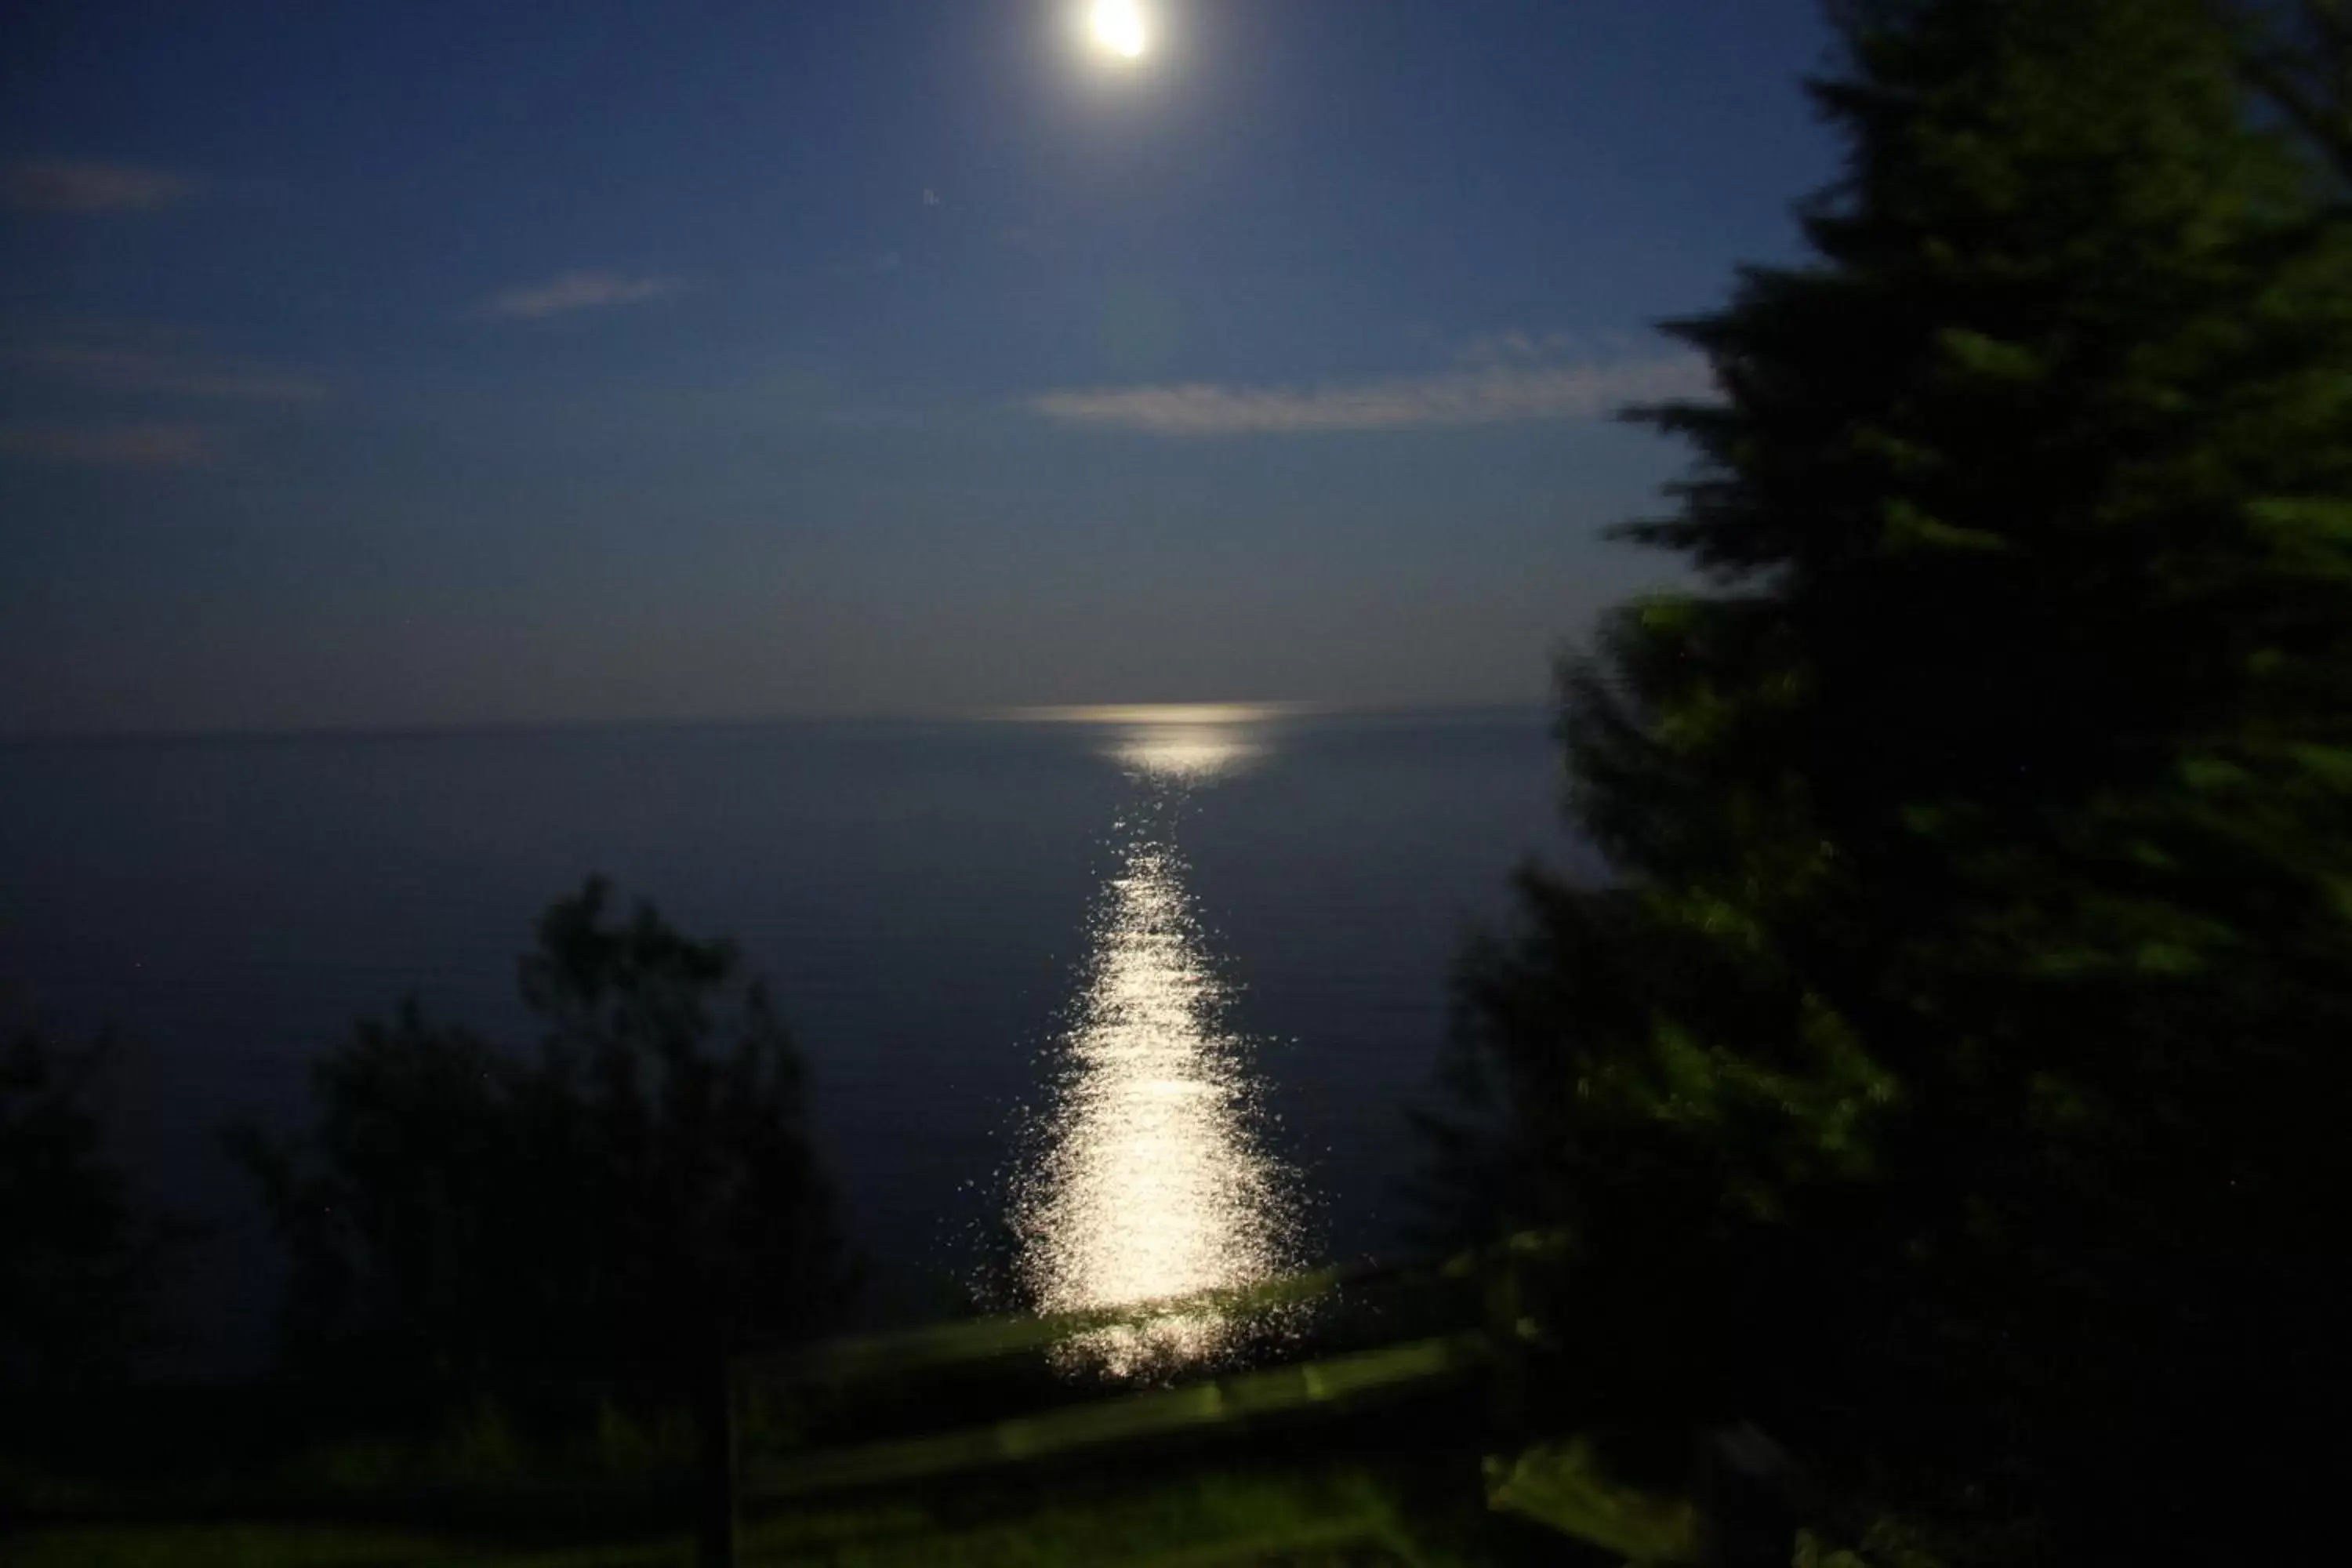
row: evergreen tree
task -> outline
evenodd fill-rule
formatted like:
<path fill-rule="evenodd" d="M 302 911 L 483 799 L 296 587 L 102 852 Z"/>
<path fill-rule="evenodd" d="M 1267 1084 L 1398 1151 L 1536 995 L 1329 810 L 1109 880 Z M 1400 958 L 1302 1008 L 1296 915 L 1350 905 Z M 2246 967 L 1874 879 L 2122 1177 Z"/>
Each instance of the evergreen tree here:
<path fill-rule="evenodd" d="M 1515 1218 L 1566 1225 L 1578 1253 L 1554 1309 L 1590 1407 L 1650 1415 L 1753 1414 L 1924 1508 L 2095 1520 L 2105 1541 L 2181 1539 L 2216 1498 L 2308 1480 L 2322 1391 L 2344 1363 L 2319 1286 L 2337 1248 L 2352 1027 L 2352 248 L 2321 138 L 2266 124 L 2247 92 L 2247 21 L 2206 0 L 1863 0 L 1836 7 L 1844 68 L 1811 89 L 1849 147 L 1844 178 L 1805 210 L 1809 265 L 1744 270 L 1727 307 L 1671 328 L 1712 361 L 1720 397 L 1640 414 L 1697 449 L 1675 514 L 1621 531 L 1694 561 L 1713 587 L 1629 606 L 1561 674 L 1572 814 L 1615 868 L 1606 887 L 1525 877 L 1521 929 L 1465 966 L 1466 1040 L 1501 1088 Z"/>
<path fill-rule="evenodd" d="M 2352 198 L 2352 0 L 2292 0 L 2274 14 L 2255 18 L 2248 58 L 2249 74 L 2273 108 L 2306 140 L 2333 173 L 2338 199 Z"/>

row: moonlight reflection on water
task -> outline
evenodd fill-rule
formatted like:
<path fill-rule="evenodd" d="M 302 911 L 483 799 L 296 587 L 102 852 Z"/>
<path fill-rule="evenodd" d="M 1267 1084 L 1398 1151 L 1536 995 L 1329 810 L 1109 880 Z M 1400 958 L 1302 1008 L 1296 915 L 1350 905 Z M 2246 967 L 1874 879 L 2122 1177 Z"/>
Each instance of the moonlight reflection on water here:
<path fill-rule="evenodd" d="M 1080 991 L 1060 1042 L 1060 1079 L 1039 1147 L 1017 1184 L 1013 1208 L 1022 1280 L 1038 1310 L 1082 1310 L 1241 1287 L 1297 1267 L 1297 1202 L 1294 1176 L 1265 1149 L 1257 1133 L 1261 1089 L 1247 1062 L 1247 1043 L 1223 1027 L 1226 996 L 1195 912 L 1172 830 L 1191 794 L 1243 765 L 1258 749 L 1244 727 L 1224 721 L 1129 727 L 1110 753 L 1134 780 L 1139 796 L 1118 826 L 1118 865 L 1097 897 Z M 1251 1326 L 1229 1314 L 1192 1312 L 1084 1335 L 1066 1347 L 1066 1359 L 1122 1376 L 1142 1375 L 1219 1358 L 1235 1349 Z"/>

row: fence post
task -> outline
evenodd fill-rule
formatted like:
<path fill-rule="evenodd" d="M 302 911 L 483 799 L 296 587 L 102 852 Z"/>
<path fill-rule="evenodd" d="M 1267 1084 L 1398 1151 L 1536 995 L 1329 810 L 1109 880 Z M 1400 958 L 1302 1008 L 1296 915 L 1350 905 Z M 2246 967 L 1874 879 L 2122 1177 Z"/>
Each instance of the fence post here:
<path fill-rule="evenodd" d="M 1752 1425 L 1744 1424 L 1700 1432 L 1698 1442 L 1698 1484 L 1702 1560 L 1707 1568 L 1784 1568 L 1792 1560 L 1798 1522 L 1790 1496 L 1797 1472 L 1789 1456 Z"/>
<path fill-rule="evenodd" d="M 698 1563 L 701 1568 L 735 1568 L 737 1558 L 739 1458 L 731 1363 L 724 1336 L 716 1340 L 711 1355 L 698 1380 L 697 1419 L 699 1468 Z"/>
<path fill-rule="evenodd" d="M 1524 1350 L 1518 1326 L 1526 1310 L 1526 1295 L 1517 1249 L 1506 1242 L 1482 1270 L 1483 1314 L 1490 1349 L 1489 1442 L 1506 1452 L 1520 1439 L 1525 1425 Z"/>

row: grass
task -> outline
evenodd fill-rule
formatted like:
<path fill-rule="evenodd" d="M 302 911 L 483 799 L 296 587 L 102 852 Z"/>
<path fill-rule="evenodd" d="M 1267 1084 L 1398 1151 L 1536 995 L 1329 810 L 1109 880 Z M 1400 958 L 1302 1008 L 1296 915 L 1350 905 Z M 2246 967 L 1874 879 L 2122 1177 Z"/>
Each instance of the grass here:
<path fill-rule="evenodd" d="M 1436 1568 L 1467 1561 L 1388 1479 L 1367 1468 L 1347 1467 L 1318 1473 L 1178 1475 L 1144 1486 L 1126 1485 L 1037 1502 L 1023 1496 L 976 1507 L 969 1498 L 945 1508 L 931 1500 L 802 1510 L 755 1521 L 744 1531 L 740 1559 L 746 1564 L 806 1564 L 813 1568 L 1197 1568 L 1247 1563 L 1298 1568 L 1370 1568 L 1376 1563 Z M 17 1568 L 395 1568 L 425 1563 L 462 1568 L 686 1568 L 695 1561 L 691 1542 L 681 1536 L 620 1544 L 540 1549 L 443 1535 L 364 1529 L 218 1524 L 57 1529 L 9 1541 L 5 1556 Z"/>
<path fill-rule="evenodd" d="M 7 1557 L 14 1568 L 405 1568 L 431 1564 L 437 1568 L 690 1568 L 692 1547 L 683 1541 L 660 1544 L 524 1552 L 427 1535 L 333 1528 L 230 1524 L 158 1527 L 88 1527 L 39 1531 L 7 1542 Z"/>
<path fill-rule="evenodd" d="M 2 1559 L 16 1568 L 238 1565 L 378 1568 L 414 1563 L 506 1568 L 614 1568 L 693 1563 L 694 1434 L 680 1414 L 599 1407 L 553 1414 L 487 1403 L 400 1420 L 306 1404 L 299 1386 L 264 1404 L 233 1391 L 16 1413 L 0 1454 L 41 1455 L 39 1467 L 0 1461 L 0 1520 Z M 1490 1510 L 1478 1463 L 1489 1413 L 1480 1392 L 1446 1382 L 1390 1405 L 1316 1408 L 1312 1418 L 1244 1422 L 894 1486 L 875 1476 L 861 1489 L 753 1509 L 741 1536 L 740 1562 L 836 1568 L 1206 1568 L 1245 1563 L 1306 1568 L 1608 1561 Z M 1572 1501 L 1583 1524 L 1652 1525 L 1640 1510 L 1612 1512 L 1576 1467 L 1511 1470 L 1508 1505 L 1537 1520 Z M 964 1401 L 1003 1402 L 994 1384 L 972 1391 L 929 1375 L 848 1410 L 886 1426 L 960 1420 Z M 800 1437 L 805 1411 L 746 1418 L 747 1458 Z M 817 1443 L 863 1438 L 833 1414 Z"/>
<path fill-rule="evenodd" d="M 1697 1561 L 1699 1554 L 1696 1521 L 1692 1505 L 1685 1499 L 1653 1495 L 1633 1489 L 1605 1474 L 1588 1440 L 1528 1449 L 1510 1463 L 1488 1461 L 1488 1496 L 1493 1506 L 1548 1525 L 1571 1537 L 1607 1547 L 1612 1555 L 1634 1564 L 1667 1564 Z"/>
<path fill-rule="evenodd" d="M 1393 1484 L 1369 1468 L 1345 1468 L 1318 1473 L 1181 1475 L 1142 1486 L 1124 1486 L 1000 1512 L 902 1509 L 891 1519 L 870 1512 L 786 1515 L 746 1533 L 745 1561 L 816 1564 L 825 1568 L 913 1568 L 934 1563 L 961 1568 L 1029 1568 L 1033 1565 L 1134 1564 L 1162 1568 L 1235 1563 L 1413 1564 L 1456 1561 L 1451 1555 L 1434 1555 Z"/>

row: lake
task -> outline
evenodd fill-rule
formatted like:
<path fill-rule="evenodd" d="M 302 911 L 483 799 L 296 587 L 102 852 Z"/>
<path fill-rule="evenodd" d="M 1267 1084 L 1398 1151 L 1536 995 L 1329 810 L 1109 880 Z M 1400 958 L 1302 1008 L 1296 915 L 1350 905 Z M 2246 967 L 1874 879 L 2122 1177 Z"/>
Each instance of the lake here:
<path fill-rule="evenodd" d="M 147 1189 L 210 1231 L 189 1258 L 186 1367 L 234 1372 L 265 1355 L 277 1261 L 257 1206 L 216 1141 L 234 1117 L 287 1129 L 308 1119 L 307 1062 L 413 991 L 431 1013 L 520 1046 L 530 1040 L 514 964 L 545 904 L 600 871 L 695 936 L 732 936 L 771 984 L 811 1069 L 813 1129 L 855 1240 L 875 1263 L 874 1317 L 936 1310 L 971 1273 L 984 1237 L 1009 1224 L 1031 1285 L 1066 1305 L 1223 1283 L 1296 1263 L 1373 1256 L 1396 1246 L 1418 1152 L 1404 1110 L 1426 1099 L 1447 1023 L 1449 967 L 1467 929 L 1508 913 L 1507 875 L 1527 857 L 1581 865 L 1558 820 L 1558 756 L 1540 711 L 1366 716 L 1133 710 L 1048 719 L 831 722 L 250 738 L 43 741 L 0 744 L 0 986 L 59 1034 L 118 1033 L 107 1100 L 118 1148 Z"/>

